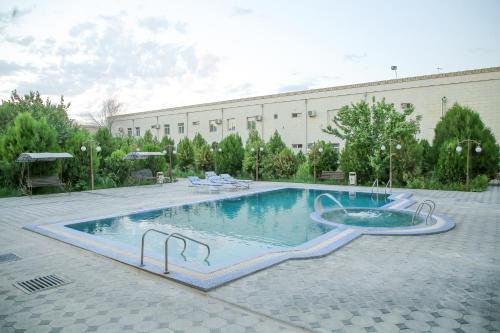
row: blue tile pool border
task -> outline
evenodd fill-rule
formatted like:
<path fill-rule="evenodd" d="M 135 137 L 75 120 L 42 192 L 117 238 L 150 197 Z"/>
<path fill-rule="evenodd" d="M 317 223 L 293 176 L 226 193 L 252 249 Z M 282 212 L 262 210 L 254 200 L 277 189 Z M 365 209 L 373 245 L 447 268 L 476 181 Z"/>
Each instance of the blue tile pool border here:
<path fill-rule="evenodd" d="M 350 191 L 312 186 L 292 186 L 276 187 L 260 190 L 253 190 L 243 193 L 233 193 L 212 199 L 194 200 L 181 204 L 175 204 L 124 213 L 112 214 L 104 216 L 62 222 L 33 225 L 28 225 L 23 228 L 104 256 L 135 267 L 205 291 L 210 290 L 237 279 L 289 260 L 323 257 L 338 249 L 361 236 L 368 233 L 364 230 L 359 230 L 343 225 L 335 225 L 335 229 L 314 239 L 295 247 L 288 249 L 273 249 L 262 254 L 240 261 L 240 265 L 255 259 L 263 258 L 254 264 L 238 268 L 238 264 L 232 265 L 236 268 L 232 270 L 225 268 L 209 271 L 192 270 L 193 274 L 183 273 L 173 270 L 168 275 L 163 273 L 163 268 L 147 262 L 145 266 L 140 267 L 137 259 L 123 255 L 111 249 L 126 250 L 132 252 L 137 249 L 122 243 L 117 243 L 66 227 L 66 225 L 93 221 L 102 219 L 126 216 L 170 208 L 242 197 L 262 193 L 290 188 L 309 189 L 339 192 L 348 192 Z M 394 193 L 387 197 L 391 201 L 378 209 L 403 210 L 416 202 L 411 199 L 411 193 Z M 436 229 L 434 233 L 447 231 L 454 227 L 454 223 L 443 216 L 438 217 L 448 222 L 442 230 Z M 48 226 L 58 229 L 63 228 L 64 232 L 75 237 L 73 238 L 47 229 Z M 323 242 L 327 243 L 311 253 L 304 253 L 309 249 L 321 244 Z M 223 274 L 217 275 L 217 271 L 229 270 Z M 343 236 L 328 243 L 329 238 L 338 237 Z M 162 258 L 147 255 L 161 262 Z M 371 194 L 370 192 L 356 191 L 355 193 Z M 206 274 L 207 278 L 199 278 L 196 276 Z M 378 230 L 381 236 L 387 230 Z M 92 242 L 103 244 L 96 247 Z M 401 235 L 396 233 L 388 233 L 392 235 Z M 214 277 L 207 277 L 214 274 Z"/>

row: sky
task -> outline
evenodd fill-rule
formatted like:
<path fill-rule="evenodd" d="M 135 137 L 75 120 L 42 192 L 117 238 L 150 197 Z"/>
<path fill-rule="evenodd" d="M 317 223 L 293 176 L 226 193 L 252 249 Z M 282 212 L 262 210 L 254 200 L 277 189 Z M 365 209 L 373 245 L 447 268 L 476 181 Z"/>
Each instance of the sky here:
<path fill-rule="evenodd" d="M 37 90 L 44 96 L 58 103 L 61 94 L 70 105 L 69 115 L 81 122 L 87 122 L 89 113 L 97 113 L 105 99 L 113 98 L 123 104 L 123 112 L 127 113 L 284 92 L 390 79 L 396 77 L 390 66 L 398 65 L 398 77 L 422 75 L 496 66 L 500 66 L 500 0 L 381 1 L 315 1 L 228 1 L 224 0 L 174 1 L 17 1 L 1 0 L 0 5 L 0 99 L 7 100 L 14 89 L 23 94 Z"/>

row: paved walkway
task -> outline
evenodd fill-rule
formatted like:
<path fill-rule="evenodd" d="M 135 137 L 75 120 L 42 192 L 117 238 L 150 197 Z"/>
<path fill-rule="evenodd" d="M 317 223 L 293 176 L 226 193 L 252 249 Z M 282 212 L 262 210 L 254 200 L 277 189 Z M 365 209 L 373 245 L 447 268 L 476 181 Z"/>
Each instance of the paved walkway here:
<path fill-rule="evenodd" d="M 22 229 L 23 224 L 48 223 L 163 206 L 190 200 L 217 197 L 210 194 L 194 194 L 186 190 L 184 182 L 161 187 L 153 186 L 102 190 L 93 192 L 39 196 L 32 198 L 0 198 L 0 254 L 15 253 L 22 260 L 0 263 L 0 332 L 81 332 L 88 331 L 111 332 L 283 332 L 311 331 L 328 332 L 467 332 L 500 331 L 500 187 L 492 187 L 484 193 L 467 193 L 432 191 L 413 191 L 416 199 L 431 198 L 437 202 L 437 212 L 446 214 L 455 220 L 457 227 L 448 233 L 430 236 L 404 237 L 364 236 L 322 259 L 289 261 L 239 280 L 208 293 L 204 293 L 98 255 Z M 64 276 L 74 282 L 61 287 L 29 295 L 12 286 L 13 282 L 53 273 Z M 273 183 L 258 183 L 256 187 L 269 188 Z"/>

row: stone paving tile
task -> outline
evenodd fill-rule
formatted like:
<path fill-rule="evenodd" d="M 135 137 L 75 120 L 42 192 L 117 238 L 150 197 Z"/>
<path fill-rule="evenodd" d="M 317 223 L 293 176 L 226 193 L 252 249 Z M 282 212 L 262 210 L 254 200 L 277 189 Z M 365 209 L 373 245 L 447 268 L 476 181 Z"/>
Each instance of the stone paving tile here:
<path fill-rule="evenodd" d="M 469 193 L 415 190 L 415 199 L 431 198 L 437 202 L 437 212 L 446 214 L 457 222 L 457 228 L 445 234 L 415 237 L 364 236 L 332 254 L 320 259 L 289 261 L 244 278 L 208 293 L 203 293 L 66 244 L 21 229 L 22 225 L 91 217 L 114 213 L 119 209 L 125 212 L 168 205 L 192 200 L 194 195 L 181 184 L 103 190 L 92 193 L 75 193 L 70 196 L 52 195 L 29 198 L 0 198 L 0 247 L 3 252 L 12 252 L 21 257 L 19 261 L 0 264 L 0 332 L 171 332 L 281 332 L 306 331 L 329 332 L 500 332 L 500 220 L 500 187 L 491 187 L 484 193 Z M 31 295 L 27 295 L 12 286 L 13 282 L 49 273 L 59 273 L 74 282 L 65 286 Z M 198 199 L 217 197 L 211 194 L 195 194 Z M 259 183 L 257 187 L 270 187 L 273 183 Z"/>

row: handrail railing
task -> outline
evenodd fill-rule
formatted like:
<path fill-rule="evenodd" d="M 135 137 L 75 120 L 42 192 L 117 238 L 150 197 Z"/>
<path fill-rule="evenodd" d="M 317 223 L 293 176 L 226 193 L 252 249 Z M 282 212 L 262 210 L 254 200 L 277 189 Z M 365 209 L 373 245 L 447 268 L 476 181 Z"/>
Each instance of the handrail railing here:
<path fill-rule="evenodd" d="M 377 178 L 373 183 L 371 188 L 371 192 L 373 195 L 374 191 L 374 188 L 378 189 L 377 190 L 377 195 L 379 192 L 379 181 Z"/>
<path fill-rule="evenodd" d="M 211 253 L 209 245 L 200 241 L 194 239 L 179 233 L 173 233 L 169 236 L 168 236 L 165 242 L 165 272 L 163 273 L 167 274 L 169 273 L 168 268 L 168 241 L 172 238 L 183 239 L 185 243 L 185 239 L 187 239 L 200 245 L 205 246 L 207 250 L 207 254 L 204 260 L 208 264 L 208 259 Z M 185 252 L 183 250 L 181 254 Z"/>
<path fill-rule="evenodd" d="M 340 201 L 335 198 L 335 197 L 328 193 L 323 193 L 319 195 L 315 198 L 314 205 L 315 212 L 321 213 L 324 211 L 320 198 L 324 196 L 335 202 L 344 212 L 345 213 L 347 214 L 347 210 L 344 207 L 340 202 Z"/>
<path fill-rule="evenodd" d="M 425 222 L 427 225 L 430 216 L 431 218 L 435 210 L 436 206 L 435 202 L 429 199 L 426 199 L 419 204 L 413 216 L 412 221 L 412 225 L 414 225 L 416 217 L 419 216 L 424 206 L 430 207 L 426 217 Z"/>
<path fill-rule="evenodd" d="M 389 189 L 389 193 L 393 194 L 392 193 L 392 181 L 390 178 L 389 180 L 386 184 L 384 192 L 384 194 L 387 194 L 388 192 L 388 187 Z"/>
<path fill-rule="evenodd" d="M 170 238 L 177 238 L 183 242 L 183 249 L 181 254 L 185 259 L 184 253 L 186 249 L 187 244 L 186 239 L 204 246 L 207 248 L 207 255 L 204 260 L 204 261 L 208 263 L 207 259 L 209 258 L 211 252 L 208 244 L 201 242 L 187 236 L 177 233 L 168 234 L 168 233 L 155 229 L 150 229 L 143 233 L 141 244 L 141 257 L 140 266 L 144 266 L 144 252 L 145 236 L 150 232 L 156 232 L 167 236 L 165 243 L 165 274 L 168 274 L 168 242 Z"/>

